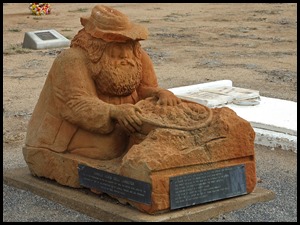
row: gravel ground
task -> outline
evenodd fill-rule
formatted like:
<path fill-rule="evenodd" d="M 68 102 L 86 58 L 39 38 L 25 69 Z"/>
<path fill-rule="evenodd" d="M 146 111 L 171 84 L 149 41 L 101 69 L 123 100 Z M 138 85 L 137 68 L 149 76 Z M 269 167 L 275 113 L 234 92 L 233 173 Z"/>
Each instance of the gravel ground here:
<path fill-rule="evenodd" d="M 127 14 L 132 20 L 148 27 L 150 34 L 149 39 L 142 44 L 153 60 L 161 87 L 170 88 L 227 79 L 233 80 L 233 86 L 258 90 L 262 96 L 293 101 L 297 102 L 297 3 L 262 4 L 258 3 L 249 4 L 207 3 L 200 4 L 152 3 L 103 3 L 113 6 Z M 3 165 L 3 170 L 26 166 L 21 151 L 26 133 L 26 126 L 52 63 L 62 49 L 29 50 L 21 49 L 24 32 L 49 28 L 54 28 L 70 40 L 82 28 L 78 17 L 88 15 L 95 3 L 52 3 L 53 10 L 51 14 L 43 17 L 36 17 L 29 14 L 28 3 L 3 3 L 3 10 Z M 258 203 L 231 213 L 227 213 L 209 221 L 214 222 L 245 222 L 250 221 L 269 222 L 297 222 L 297 154 L 279 149 L 272 150 L 262 146 L 256 146 L 257 160 L 257 175 L 262 181 L 256 185 L 272 191 L 276 194 L 276 198 L 268 202 Z M 8 186 L 3 183 L 3 222 L 100 222 L 95 219 L 38 196 L 29 192 Z"/>
<path fill-rule="evenodd" d="M 242 209 L 221 215 L 216 218 L 210 219 L 209 222 L 297 222 L 297 154 L 289 151 L 278 149 L 273 150 L 264 146 L 256 145 L 257 176 L 261 181 L 256 185 L 272 191 L 276 194 L 275 199 L 267 202 L 259 202 Z M 3 222 L 102 222 L 98 220 L 63 206 L 55 202 L 53 202 L 29 192 L 9 186 L 3 183 Z M 19 158 L 14 157 L 13 163 L 6 158 L 3 169 L 18 168 L 26 165 L 22 158 L 19 154 Z M 9 155 L 4 155 L 4 159 L 8 156 Z"/>

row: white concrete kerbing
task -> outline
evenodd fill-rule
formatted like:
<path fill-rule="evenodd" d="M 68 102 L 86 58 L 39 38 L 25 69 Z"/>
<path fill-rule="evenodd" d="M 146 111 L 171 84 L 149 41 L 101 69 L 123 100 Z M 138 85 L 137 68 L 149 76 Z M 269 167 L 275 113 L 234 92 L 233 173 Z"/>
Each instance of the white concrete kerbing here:
<path fill-rule="evenodd" d="M 282 133 L 274 131 L 256 128 L 253 128 L 256 134 L 255 141 L 256 144 L 260 144 L 261 145 L 270 147 L 273 149 L 278 147 L 284 150 L 288 150 L 297 153 L 297 136 Z"/>
<path fill-rule="evenodd" d="M 232 104 L 228 104 L 227 106 L 232 109 L 240 116 L 246 119 L 251 122 L 254 127 L 269 130 L 275 131 L 288 134 L 297 136 L 297 104 L 296 102 L 284 100 L 265 97 L 261 97 L 260 104 L 255 106 L 240 106 Z"/>
<path fill-rule="evenodd" d="M 219 81 L 173 88 L 168 89 L 181 98 L 185 98 L 205 105 L 212 108 L 225 106 L 230 108 L 236 112 L 238 116 L 250 122 L 256 134 L 255 143 L 274 148 L 275 147 L 279 147 L 285 150 L 290 150 L 297 153 L 297 102 L 259 96 L 260 101 L 258 105 L 244 106 L 233 104 L 231 96 L 227 96 L 222 93 L 218 94 L 217 91 L 208 90 L 213 88 L 222 90 L 222 87 L 232 87 L 232 81 L 228 80 L 221 80 Z M 208 92 L 205 91 L 207 88 Z"/>

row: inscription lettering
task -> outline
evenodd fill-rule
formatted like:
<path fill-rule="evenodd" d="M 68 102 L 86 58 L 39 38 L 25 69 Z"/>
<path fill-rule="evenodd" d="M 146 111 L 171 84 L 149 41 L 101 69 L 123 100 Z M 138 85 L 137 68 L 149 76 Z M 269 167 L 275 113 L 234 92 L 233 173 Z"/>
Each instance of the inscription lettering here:
<path fill-rule="evenodd" d="M 237 196 L 242 195 L 247 193 L 246 188 L 245 169 L 243 164 L 235 166 L 201 172 L 173 177 L 170 178 L 170 197 L 171 209 L 174 209 L 198 204 L 222 199 Z"/>
<path fill-rule="evenodd" d="M 48 40 L 57 39 L 56 35 L 55 37 L 51 32 L 39 32 L 34 34 L 36 35 L 42 40 Z"/>
<path fill-rule="evenodd" d="M 78 168 L 80 185 L 90 188 L 94 188 L 106 193 L 134 201 L 144 203 L 149 205 L 151 202 L 151 185 L 148 183 L 130 178 L 107 172 L 83 165 L 78 165 Z"/>

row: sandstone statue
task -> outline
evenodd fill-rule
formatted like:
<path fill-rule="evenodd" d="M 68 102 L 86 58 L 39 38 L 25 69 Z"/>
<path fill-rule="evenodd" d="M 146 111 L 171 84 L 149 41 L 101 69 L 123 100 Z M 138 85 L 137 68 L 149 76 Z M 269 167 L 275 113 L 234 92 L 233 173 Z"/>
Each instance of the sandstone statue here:
<path fill-rule="evenodd" d="M 151 205 L 124 199 L 143 212 L 153 213 L 163 210 L 170 209 L 169 178 L 176 175 L 202 171 L 234 165 L 242 164 L 246 167 L 247 193 L 253 192 L 256 182 L 254 148 L 255 134 L 249 122 L 237 116 L 235 112 L 226 107 L 212 109 L 200 104 L 178 98 L 171 92 L 159 86 L 150 56 L 141 46 L 140 41 L 147 39 L 148 33 L 146 28 L 130 21 L 128 17 L 119 11 L 108 6 L 96 5 L 88 17 L 79 18 L 83 27 L 72 40 L 70 48 L 63 50 L 54 61 L 46 80 L 28 125 L 26 140 L 23 150 L 24 157 L 32 174 L 36 176 L 50 178 L 63 185 L 81 188 L 78 172 L 78 165 L 85 165 L 142 181 L 151 184 Z M 90 188 L 95 192 L 102 193 L 96 188 Z"/>
<path fill-rule="evenodd" d="M 148 32 L 144 27 L 131 23 L 126 16 L 115 10 L 104 6 L 95 6 L 89 18 L 81 18 L 81 22 L 84 27 L 74 38 L 71 43 L 71 47 L 59 55 L 54 62 L 47 79 L 29 125 L 27 133 L 26 146 L 41 147 L 57 152 L 69 152 L 96 159 L 109 159 L 120 156 L 126 148 L 128 140 L 128 133 L 138 131 L 142 123 L 139 117 L 140 109 L 134 104 L 141 100 L 151 96 L 156 97 L 159 104 L 174 105 L 181 101 L 171 92 L 158 87 L 157 79 L 149 56 L 140 46 L 139 41 L 147 38 Z"/>

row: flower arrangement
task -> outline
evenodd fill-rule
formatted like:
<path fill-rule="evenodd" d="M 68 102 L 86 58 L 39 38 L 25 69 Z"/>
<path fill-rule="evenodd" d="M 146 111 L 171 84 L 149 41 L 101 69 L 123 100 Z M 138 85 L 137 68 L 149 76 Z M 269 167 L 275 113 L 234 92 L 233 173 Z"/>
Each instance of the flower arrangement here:
<path fill-rule="evenodd" d="M 50 4 L 48 3 L 30 3 L 29 8 L 33 15 L 45 15 L 50 14 L 51 10 Z"/>

